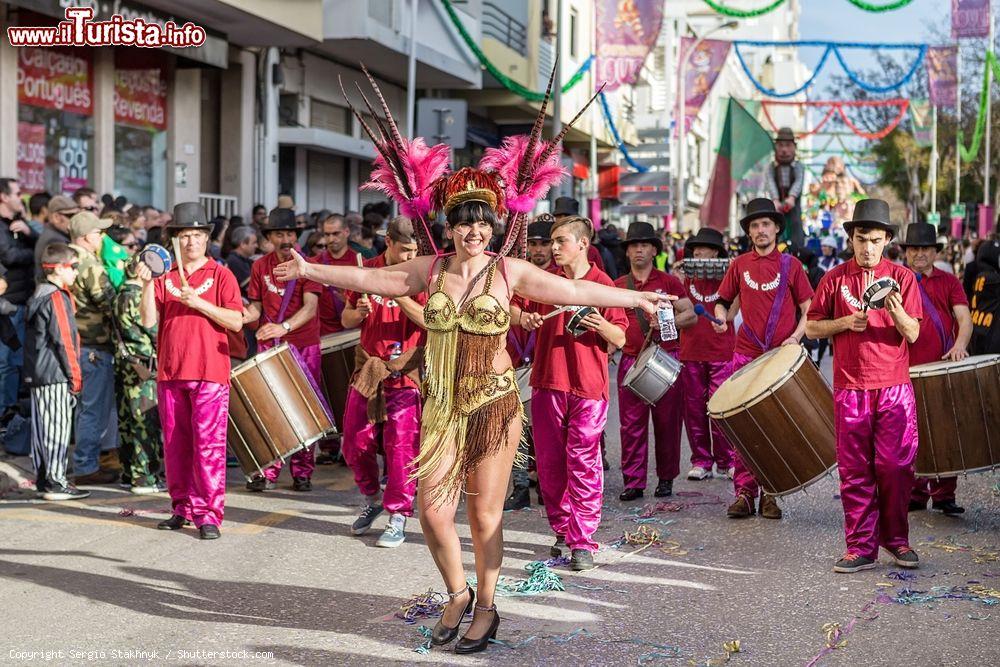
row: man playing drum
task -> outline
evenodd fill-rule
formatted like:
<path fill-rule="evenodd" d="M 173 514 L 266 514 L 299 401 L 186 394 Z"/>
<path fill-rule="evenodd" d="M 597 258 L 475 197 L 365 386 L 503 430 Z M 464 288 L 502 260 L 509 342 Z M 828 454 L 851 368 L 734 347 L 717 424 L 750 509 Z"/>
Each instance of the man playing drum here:
<path fill-rule="evenodd" d="M 879 546 L 889 551 L 898 567 L 918 568 L 918 555 L 909 547 L 907 508 L 913 486 L 918 437 L 916 406 L 909 374 L 909 346 L 918 338 L 923 310 L 920 295 L 913 272 L 881 256 L 896 228 L 890 224 L 888 203 L 870 198 L 857 203 L 852 220 L 843 224 L 855 250 L 853 259 L 828 271 L 822 278 L 808 315 L 807 334 L 814 339 L 834 337 L 834 416 L 847 552 L 834 566 L 834 572 L 851 573 L 875 567 Z M 891 278 L 899 287 L 885 297 L 884 306 L 869 311 L 865 293 L 877 280 Z"/>
<path fill-rule="evenodd" d="M 805 330 L 805 323 L 813 292 L 802 264 L 792 257 L 777 250 L 776 238 L 784 230 L 785 216 L 776 210 L 771 199 L 758 198 L 749 202 L 740 224 L 752 245 L 751 251 L 736 258 L 730 265 L 719 289 L 714 314 L 721 324 L 712 323 L 715 333 L 724 334 L 728 329 L 729 311 L 738 298 L 743 321 L 738 333 L 733 357 L 725 373 L 727 377 L 766 352 L 781 345 L 799 345 Z M 736 452 L 733 479 L 736 499 L 726 512 L 730 518 L 744 518 L 755 514 L 754 502 L 760 491 L 757 481 Z M 759 511 L 764 518 L 781 519 L 782 512 L 773 496 L 761 496 Z"/>
<path fill-rule="evenodd" d="M 171 223 L 166 227 L 179 238 L 180 256 L 171 271 L 155 280 L 146 264 L 138 264 L 136 271 L 142 283 L 141 324 L 148 329 L 159 325 L 157 386 L 159 411 L 164 440 L 164 460 L 167 485 L 172 504 L 172 516 L 156 526 L 165 530 L 178 530 L 193 521 L 198 528 L 202 539 L 217 539 L 223 516 L 226 473 L 226 441 L 229 398 L 230 364 L 227 331 L 241 331 L 243 303 L 238 283 L 233 273 L 207 255 L 210 233 L 213 227 L 200 203 L 180 203 L 175 206 Z"/>
<path fill-rule="evenodd" d="M 289 260 L 296 241 L 297 232 L 294 213 L 290 208 L 275 208 L 269 214 L 267 223 L 262 229 L 267 239 L 274 245 L 274 250 L 253 263 L 247 297 L 250 301 L 243 318 L 245 325 L 262 319 L 266 322 L 257 329 L 258 352 L 263 352 L 286 341 L 318 387 L 321 382 L 320 326 L 317 316 L 317 305 L 322 286 L 310 280 L 302 279 L 283 284 L 274 277 L 273 270 L 279 264 Z M 311 477 L 315 467 L 314 446 L 298 450 L 289 458 L 294 490 L 304 492 L 311 491 Z M 278 460 L 264 471 L 264 475 L 247 482 L 247 490 L 259 492 L 274 488 L 282 467 L 282 461 Z"/>
<path fill-rule="evenodd" d="M 643 497 L 646 484 L 649 441 L 649 422 L 652 415 L 658 483 L 654 493 L 655 498 L 672 496 L 674 478 L 679 474 L 683 400 L 683 383 L 678 381 L 652 407 L 623 385 L 623 380 L 650 339 L 676 358 L 680 345 L 678 339 L 661 341 L 655 321 L 651 329 L 649 318 L 641 311 L 631 309 L 626 312 L 628 319 L 626 339 L 618 369 L 618 389 L 621 447 L 621 461 L 624 490 L 618 498 L 622 501 L 632 501 Z M 616 286 L 634 290 L 659 292 L 675 295 L 675 326 L 679 329 L 694 325 L 696 317 L 679 279 L 653 267 L 653 258 L 662 251 L 662 242 L 651 225 L 645 221 L 630 224 L 623 245 L 630 264 L 630 272 L 615 281 Z"/>
<path fill-rule="evenodd" d="M 698 481 L 712 477 L 713 463 L 719 474 L 732 478 L 734 456 L 731 444 L 717 424 L 713 422 L 710 426 L 707 410 L 708 399 L 726 378 L 726 369 L 733 355 L 736 333 L 730 329 L 721 334 L 714 331 L 709 320 L 701 316 L 692 327 L 683 331 L 680 336 L 680 359 L 683 363 L 682 378 L 684 385 L 684 422 L 691 451 L 692 468 L 688 473 L 688 479 Z M 715 259 L 725 255 L 725 245 L 722 233 L 714 229 L 703 227 L 685 243 L 685 250 L 690 248 L 694 259 Z M 708 313 L 712 313 L 719 296 L 720 279 L 687 277 L 684 281 L 686 295 L 694 305 L 700 304 Z"/>
<path fill-rule="evenodd" d="M 354 535 L 363 535 L 383 509 L 390 513 L 389 521 L 375 546 L 392 548 L 404 543 L 406 519 L 412 516 L 417 483 L 410 465 L 419 450 L 421 403 L 419 386 L 424 344 L 423 309 L 427 295 L 391 299 L 380 296 L 346 292 L 347 304 L 341 316 L 345 328 L 361 327 L 359 344 L 356 350 L 355 373 L 346 400 L 342 453 L 353 473 L 357 487 L 366 499 L 366 504 L 351 530 Z M 415 258 L 418 250 L 411 220 L 397 216 L 388 225 L 385 238 L 387 247 L 384 253 L 365 262 L 364 266 L 375 268 L 395 265 Z M 384 448 L 388 474 L 384 494 L 380 489 L 380 471 L 376 451 L 380 441 Z"/>
<path fill-rule="evenodd" d="M 934 260 L 944 245 L 937 242 L 936 227 L 927 223 L 911 223 L 907 229 L 905 241 L 898 245 L 905 250 L 907 266 L 915 272 L 924 315 L 917 340 L 909 348 L 909 361 L 911 366 L 944 360 L 959 361 L 968 357 L 968 346 L 972 333 L 972 320 L 968 302 L 961 283 L 955 276 L 934 267 Z M 965 509 L 956 503 L 957 477 L 951 476 L 938 479 L 917 479 L 910 500 L 909 511 L 926 510 L 928 498 L 933 500 L 932 507 L 948 515 L 963 514 Z"/>

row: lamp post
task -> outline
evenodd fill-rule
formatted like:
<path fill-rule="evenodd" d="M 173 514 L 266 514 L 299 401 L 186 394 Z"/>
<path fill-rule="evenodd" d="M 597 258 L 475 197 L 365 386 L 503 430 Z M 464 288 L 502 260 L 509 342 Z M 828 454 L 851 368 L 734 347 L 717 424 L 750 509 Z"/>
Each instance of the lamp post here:
<path fill-rule="evenodd" d="M 707 38 L 718 31 L 735 28 L 739 25 L 737 21 L 729 21 L 718 25 L 708 31 L 700 38 L 689 25 L 688 29 L 697 39 L 688 51 L 681 53 L 678 80 L 678 88 L 675 117 L 677 125 L 678 147 L 678 166 L 676 184 L 676 199 L 675 215 L 678 231 L 682 222 L 686 203 L 686 120 L 685 116 L 686 74 L 688 63 L 690 56 L 701 44 Z M 680 50 L 684 48 L 681 42 Z"/>

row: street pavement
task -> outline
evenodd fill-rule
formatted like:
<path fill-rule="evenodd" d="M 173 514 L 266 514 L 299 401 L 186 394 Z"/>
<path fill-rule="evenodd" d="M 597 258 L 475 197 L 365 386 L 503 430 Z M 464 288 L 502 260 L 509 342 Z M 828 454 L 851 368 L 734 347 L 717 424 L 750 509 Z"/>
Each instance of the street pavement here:
<path fill-rule="evenodd" d="M 661 533 L 658 546 L 611 546 L 626 531 L 637 531 L 636 512 L 654 508 L 652 473 L 646 499 L 622 504 L 616 405 L 612 406 L 607 434 L 609 460 L 597 569 L 579 574 L 554 565 L 566 591 L 498 598 L 501 643 L 482 655 L 459 657 L 446 648 L 421 654 L 419 624 L 434 625 L 431 618 L 409 626 L 391 615 L 412 595 L 442 587 L 415 518 L 409 522 L 407 543 L 393 550 L 374 547 L 386 515 L 362 538 L 350 536 L 349 527 L 361 505 L 348 470 L 340 466 L 318 466 L 314 493 L 294 493 L 285 472 L 275 492 L 247 493 L 236 470 L 231 470 L 222 540 L 201 542 L 192 528 L 176 533 L 155 530 L 155 523 L 170 514 L 166 496 L 136 497 L 114 487 L 92 487 L 93 496 L 78 502 L 43 503 L 23 491 L 10 491 L 0 503 L 0 596 L 3 601 L 0 664 L 209 664 L 352 665 L 433 663 L 543 665 L 722 665 L 798 665 L 805 665 L 818 656 L 820 665 L 996 665 L 1000 636 L 1000 493 L 995 472 L 960 479 L 959 500 L 969 511 L 959 519 L 928 511 L 911 514 L 911 542 L 921 556 L 921 569 L 903 574 L 883 557 L 877 569 L 853 575 L 833 574 L 831 565 L 843 552 L 842 517 L 835 475 L 783 500 L 784 520 L 728 520 L 724 513 L 732 493 L 729 480 L 676 481 L 675 496 L 643 525 Z M 524 579 L 526 563 L 547 558 L 552 537 L 540 506 L 506 514 L 504 576 Z M 461 514 L 459 529 L 469 576 L 474 574 L 468 523 Z M 1 468 L 22 481 L 31 463 L 23 458 L 0 461 Z M 958 586 L 980 586 L 974 600 Z M 898 602 L 905 589 L 913 591 L 910 605 Z M 685 444 L 681 475 L 689 468 Z"/>

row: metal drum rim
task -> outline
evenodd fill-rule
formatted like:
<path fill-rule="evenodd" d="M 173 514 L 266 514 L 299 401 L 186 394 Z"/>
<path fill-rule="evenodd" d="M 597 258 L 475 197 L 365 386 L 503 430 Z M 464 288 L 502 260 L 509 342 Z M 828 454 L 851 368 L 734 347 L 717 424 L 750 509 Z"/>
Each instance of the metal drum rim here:
<path fill-rule="evenodd" d="M 289 347 L 289 343 L 282 343 L 276 346 L 258 354 L 251 358 L 246 360 L 231 370 L 231 379 L 259 365 L 264 361 L 276 355 L 281 351 Z"/>
<path fill-rule="evenodd" d="M 773 394 L 779 388 L 785 384 L 799 369 L 805 361 L 807 356 L 805 348 L 799 345 L 799 356 L 795 363 L 784 374 L 779 377 L 759 394 L 749 401 L 722 412 L 716 412 L 708 410 L 709 417 L 716 419 L 723 419 L 747 410 Z M 780 349 L 780 345 L 779 347 L 764 354 L 769 354 Z M 748 364 L 742 368 L 746 368 L 751 364 Z"/>
<path fill-rule="evenodd" d="M 946 364 L 940 367 L 921 371 L 921 366 L 936 366 L 942 362 L 939 361 L 933 362 L 912 367 L 910 370 L 910 378 L 915 379 L 948 375 L 955 371 L 962 371 L 977 370 L 991 366 L 1000 365 L 1000 354 L 989 354 L 985 355 L 976 355 L 968 357 L 964 360 L 957 362 L 951 362 L 952 365 Z M 969 361 L 977 359 L 979 360 L 971 363 Z M 967 365 L 962 366 L 956 365 L 966 363 Z"/>

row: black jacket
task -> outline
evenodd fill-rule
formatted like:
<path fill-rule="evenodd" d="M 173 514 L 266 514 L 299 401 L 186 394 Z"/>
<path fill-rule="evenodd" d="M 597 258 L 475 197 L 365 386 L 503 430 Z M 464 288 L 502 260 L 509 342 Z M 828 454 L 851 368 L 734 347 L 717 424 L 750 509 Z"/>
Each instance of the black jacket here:
<path fill-rule="evenodd" d="M 39 285 L 28 302 L 23 375 L 25 384 L 30 387 L 35 387 L 68 382 L 73 393 L 78 393 L 82 387 L 82 378 L 80 366 L 80 342 L 75 319 L 73 302 L 69 293 L 47 282 Z"/>
<path fill-rule="evenodd" d="M 0 261 L 7 269 L 8 290 L 4 296 L 12 303 L 18 305 L 24 305 L 31 296 L 34 289 L 34 250 L 35 236 L 26 234 L 20 234 L 15 239 L 9 228 L 12 221 L 4 218 L 0 218 Z"/>
<path fill-rule="evenodd" d="M 252 267 L 252 260 L 244 257 L 235 251 L 232 251 L 226 259 L 226 265 L 237 279 L 243 299 L 248 299 L 247 293 Z"/>

